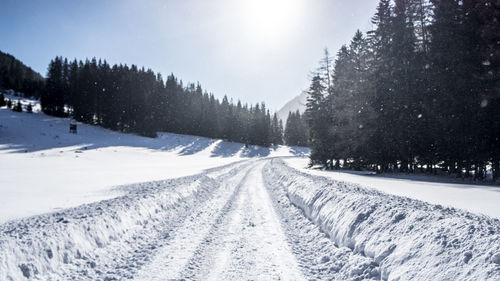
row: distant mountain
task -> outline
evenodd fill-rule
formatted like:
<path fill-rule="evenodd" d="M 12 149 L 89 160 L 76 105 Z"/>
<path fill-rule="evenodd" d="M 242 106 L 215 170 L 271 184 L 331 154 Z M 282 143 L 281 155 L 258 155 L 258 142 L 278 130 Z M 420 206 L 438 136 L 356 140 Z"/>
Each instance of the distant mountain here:
<path fill-rule="evenodd" d="M 17 92 L 22 92 L 28 96 L 32 96 L 39 97 L 44 84 L 44 78 L 38 73 L 11 55 L 0 51 L 0 89 L 11 89 Z"/>
<path fill-rule="evenodd" d="M 299 95 L 294 98 L 288 102 L 277 112 L 278 116 L 283 122 L 284 126 L 285 125 L 289 112 L 291 111 L 296 112 L 294 111 L 299 110 L 302 115 L 306 109 L 306 105 L 308 93 L 304 91 Z"/>

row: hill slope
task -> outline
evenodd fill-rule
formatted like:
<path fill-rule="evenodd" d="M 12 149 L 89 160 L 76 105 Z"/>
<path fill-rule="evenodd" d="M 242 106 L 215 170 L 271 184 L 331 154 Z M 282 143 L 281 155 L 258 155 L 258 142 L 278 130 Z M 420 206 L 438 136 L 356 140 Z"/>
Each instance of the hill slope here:
<path fill-rule="evenodd" d="M 112 187 L 125 184 L 186 176 L 202 172 L 203 170 L 253 157 L 304 155 L 308 150 L 304 148 L 291 148 L 283 146 L 269 148 L 254 146 L 246 147 L 242 144 L 207 138 L 167 133 L 161 133 L 155 139 L 120 133 L 94 126 L 78 124 L 78 134 L 69 134 L 69 119 L 51 117 L 41 113 L 17 113 L 2 107 L 0 114 L 0 189 L 0 223 L 7 220 L 43 213 L 109 198 L 119 195 Z M 39 105 L 34 105 L 35 110 L 39 112 Z M 23 103 L 34 102 L 24 99 Z"/>
<path fill-rule="evenodd" d="M 44 80 L 42 76 L 11 55 L 0 51 L 0 89 L 11 89 L 15 91 L 22 92 L 32 96 L 39 97 L 43 86 Z"/>
<path fill-rule="evenodd" d="M 294 112 L 297 110 L 299 110 L 301 114 L 305 111 L 306 107 L 307 97 L 308 93 L 304 91 L 299 95 L 294 98 L 288 102 L 277 112 L 278 116 L 283 122 L 284 125 L 286 125 L 286 122 L 289 112 Z"/>

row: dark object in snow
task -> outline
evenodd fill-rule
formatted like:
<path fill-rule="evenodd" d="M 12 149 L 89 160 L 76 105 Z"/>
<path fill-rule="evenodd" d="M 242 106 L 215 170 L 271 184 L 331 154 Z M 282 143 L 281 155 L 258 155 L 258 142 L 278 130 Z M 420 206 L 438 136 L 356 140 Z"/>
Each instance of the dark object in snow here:
<path fill-rule="evenodd" d="M 32 264 L 20 264 L 18 266 L 22 273 L 24 277 L 29 278 L 33 275 L 31 274 L 32 272 L 34 276 L 35 275 L 39 273 L 36 267 Z"/>
<path fill-rule="evenodd" d="M 70 122 L 69 128 L 69 132 L 75 134 L 77 134 L 77 124 L 71 124 Z"/>
<path fill-rule="evenodd" d="M 467 263 L 469 262 L 472 257 L 472 253 L 469 251 L 468 251 L 464 253 L 464 257 L 463 259 L 464 263 L 468 264 Z"/>
<path fill-rule="evenodd" d="M 492 256 L 492 261 L 498 265 L 500 265 L 500 253 L 498 253 Z"/>
<path fill-rule="evenodd" d="M 53 257 L 53 253 L 51 249 L 46 249 L 46 252 L 49 259 L 52 259 Z"/>
<path fill-rule="evenodd" d="M 20 101 L 18 100 L 16 104 L 12 109 L 13 111 L 18 112 L 22 112 L 22 105 Z"/>

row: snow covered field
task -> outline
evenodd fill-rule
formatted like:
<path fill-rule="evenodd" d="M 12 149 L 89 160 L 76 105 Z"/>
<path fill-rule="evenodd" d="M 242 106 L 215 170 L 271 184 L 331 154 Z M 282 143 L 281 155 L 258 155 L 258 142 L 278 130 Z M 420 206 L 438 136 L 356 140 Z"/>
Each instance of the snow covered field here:
<path fill-rule="evenodd" d="M 242 144 L 227 142 L 199 137 L 162 133 L 159 138 L 153 139 L 110 131 L 99 127 L 80 124 L 76 135 L 69 133 L 69 119 L 52 117 L 39 113 L 19 113 L 3 108 L 0 113 L 0 223 L 12 219 L 54 211 L 82 204 L 115 197 L 122 193 L 113 187 L 120 185 L 172 178 L 196 174 L 206 169 L 249 158 L 263 156 L 300 155 L 306 152 L 303 148 L 290 149 L 286 147 L 279 147 L 271 149 L 251 146 L 246 150 Z M 39 110 L 39 106 L 35 105 L 35 110 Z M 31 102 L 25 99 L 23 103 Z"/>
<path fill-rule="evenodd" d="M 330 171 L 306 169 L 309 160 L 305 158 L 297 158 L 286 158 L 285 161 L 288 165 L 300 171 L 314 175 L 326 177 L 338 181 L 342 181 L 348 183 L 353 183 L 379 190 L 386 193 L 403 196 L 425 201 L 434 204 L 439 204 L 445 206 L 458 208 L 480 214 L 484 214 L 496 218 L 500 218 L 500 186 L 437 182 L 423 179 L 399 178 L 392 178 L 380 176 L 347 172 Z"/>

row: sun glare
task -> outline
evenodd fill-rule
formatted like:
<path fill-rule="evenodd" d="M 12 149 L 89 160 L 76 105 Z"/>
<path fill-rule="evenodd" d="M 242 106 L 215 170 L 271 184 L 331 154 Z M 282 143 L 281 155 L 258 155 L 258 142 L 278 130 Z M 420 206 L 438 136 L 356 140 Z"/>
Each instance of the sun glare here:
<path fill-rule="evenodd" d="M 301 7 L 300 6 L 301 0 L 252 0 L 248 1 L 244 1 L 243 6 L 245 17 L 245 25 L 247 29 L 247 33 L 255 40 L 260 43 L 270 43 L 281 39 L 292 32 L 299 19 Z"/>

